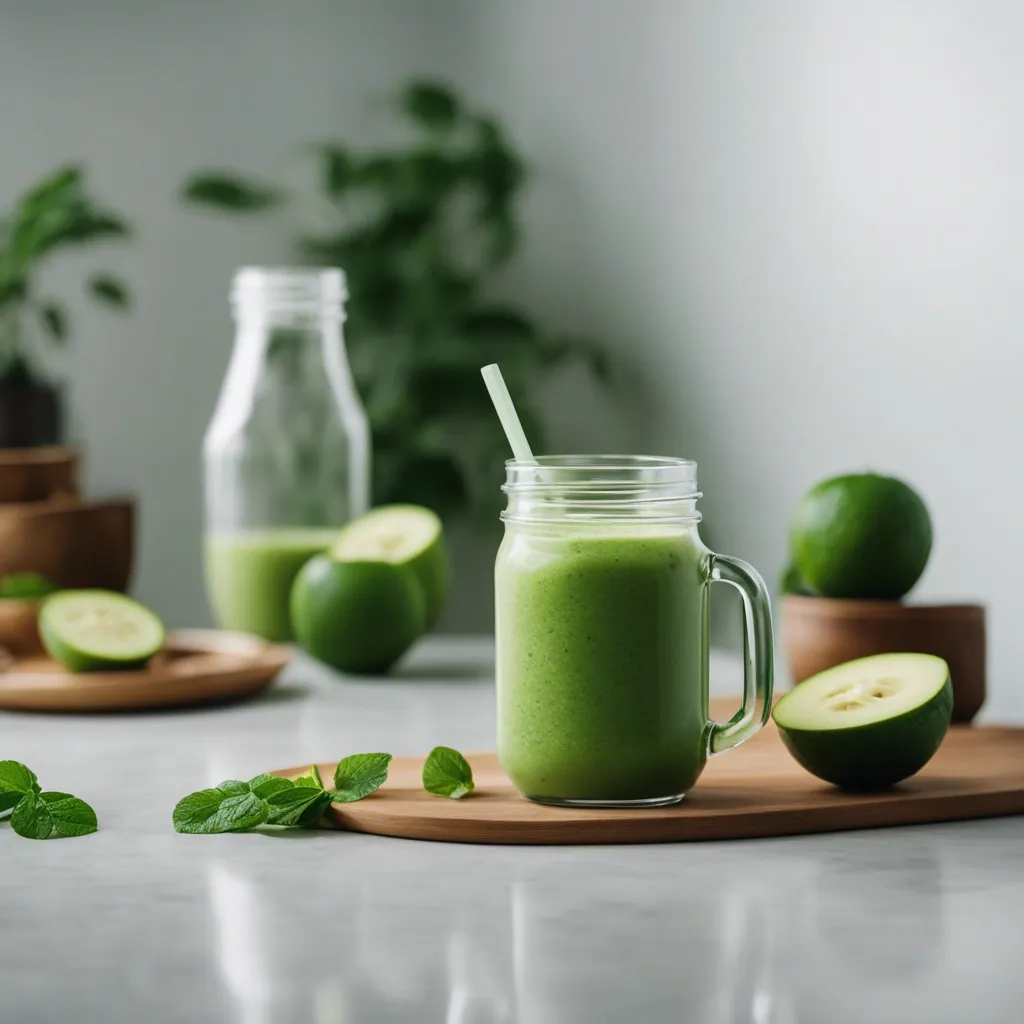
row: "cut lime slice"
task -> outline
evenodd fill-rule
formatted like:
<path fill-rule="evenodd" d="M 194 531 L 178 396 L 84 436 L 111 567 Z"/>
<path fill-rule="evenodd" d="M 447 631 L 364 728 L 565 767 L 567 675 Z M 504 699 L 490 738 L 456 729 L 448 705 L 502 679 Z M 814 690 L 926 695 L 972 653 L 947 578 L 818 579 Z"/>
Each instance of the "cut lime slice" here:
<path fill-rule="evenodd" d="M 71 590 L 57 593 L 44 602 L 39 617 L 39 630 L 43 643 L 50 655 L 70 671 L 77 672 L 133 668 L 142 665 L 163 647 L 165 634 L 163 625 L 158 617 L 143 605 L 121 594 L 100 590 Z"/>
<path fill-rule="evenodd" d="M 331 550 L 331 557 L 337 562 L 381 562 L 408 566 L 422 585 L 426 602 L 426 621 L 428 629 L 441 614 L 451 581 L 451 572 L 440 518 L 432 510 L 416 505 L 392 505 L 380 507 L 352 521 L 341 530 Z"/>
<path fill-rule="evenodd" d="M 947 663 L 937 656 L 913 653 L 892 653 L 852 660 L 808 678 L 779 700 L 772 714 L 784 743 L 800 764 L 813 774 L 840 787 L 863 791 L 888 787 L 919 771 L 938 749 L 949 726 L 952 709 L 952 690 Z"/>

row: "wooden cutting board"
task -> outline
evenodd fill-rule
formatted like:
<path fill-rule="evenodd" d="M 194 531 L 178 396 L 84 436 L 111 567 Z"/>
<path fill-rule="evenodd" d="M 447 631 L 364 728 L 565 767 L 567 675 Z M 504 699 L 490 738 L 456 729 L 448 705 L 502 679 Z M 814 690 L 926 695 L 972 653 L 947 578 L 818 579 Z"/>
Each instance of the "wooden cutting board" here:
<path fill-rule="evenodd" d="M 271 644 L 249 635 L 210 630 L 176 631 L 169 634 L 164 649 L 142 669 L 135 671 L 69 673 L 49 658 L 32 656 L 10 660 L 0 672 L 0 709 L 27 711 L 62 712 L 118 711 L 185 706 L 241 699 L 265 689 L 291 658 L 287 647 Z"/>
<path fill-rule="evenodd" d="M 335 824 L 347 830 L 413 839 L 492 844 L 613 844 L 753 838 L 969 819 L 1024 813 L 1024 728 L 952 726 L 941 749 L 921 773 L 890 791 L 869 795 L 848 795 L 804 772 L 787 752 L 771 723 L 752 740 L 731 752 L 712 759 L 695 788 L 675 807 L 642 810 L 560 809 L 530 803 L 513 789 L 492 753 L 469 755 L 477 788 L 473 795 L 458 801 L 428 795 L 421 787 L 422 758 L 395 758 L 386 784 L 370 798 L 330 809 Z M 320 766 L 325 781 L 333 776 L 334 764 Z M 293 777 L 309 769 L 305 766 L 277 773 Z"/>

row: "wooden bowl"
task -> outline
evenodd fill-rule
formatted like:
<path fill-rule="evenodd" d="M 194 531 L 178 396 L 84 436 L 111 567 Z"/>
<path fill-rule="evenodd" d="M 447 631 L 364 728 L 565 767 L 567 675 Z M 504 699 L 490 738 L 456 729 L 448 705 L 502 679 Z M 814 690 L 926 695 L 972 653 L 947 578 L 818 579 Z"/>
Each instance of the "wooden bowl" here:
<path fill-rule="evenodd" d="M 21 657 L 42 654 L 44 650 L 38 631 L 38 602 L 24 601 L 13 599 L 0 599 L 0 647 L 12 655 Z"/>
<path fill-rule="evenodd" d="M 0 503 L 14 503 L 43 501 L 57 497 L 73 497 L 77 496 L 78 453 L 72 448 L 61 446 L 42 447 L 21 449 L 0 449 Z"/>
<path fill-rule="evenodd" d="M 118 498 L 88 503 L 67 499 L 16 505 L 0 505 L 0 576 L 16 572 L 35 571 L 61 587 L 78 588 L 89 587 L 125 591 L 130 581 L 134 547 L 135 500 L 131 498 Z"/>
<path fill-rule="evenodd" d="M 889 601 L 845 600 L 787 595 L 782 600 L 782 644 L 795 684 L 827 668 L 857 658 L 888 652 L 928 653 L 941 657 L 949 663 L 954 695 L 953 722 L 971 722 L 984 703 L 986 692 L 986 639 L 984 606 L 977 605 L 906 605 Z"/>

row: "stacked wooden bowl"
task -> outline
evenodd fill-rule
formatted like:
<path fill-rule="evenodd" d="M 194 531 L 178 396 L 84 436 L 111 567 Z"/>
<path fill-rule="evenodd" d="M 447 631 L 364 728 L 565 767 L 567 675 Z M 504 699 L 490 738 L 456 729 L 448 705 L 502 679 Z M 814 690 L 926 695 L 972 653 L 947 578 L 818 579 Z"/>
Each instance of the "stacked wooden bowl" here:
<path fill-rule="evenodd" d="M 14 573 L 36 572 L 57 586 L 67 588 L 93 587 L 125 592 L 130 580 L 134 548 L 135 501 L 127 497 L 90 501 L 81 499 L 78 488 L 79 454 L 74 448 L 56 446 L 24 449 L 0 449 L 0 580 Z M 0 644 L 13 653 L 29 653 L 38 647 L 33 604 L 16 600 L 0 600 Z"/>

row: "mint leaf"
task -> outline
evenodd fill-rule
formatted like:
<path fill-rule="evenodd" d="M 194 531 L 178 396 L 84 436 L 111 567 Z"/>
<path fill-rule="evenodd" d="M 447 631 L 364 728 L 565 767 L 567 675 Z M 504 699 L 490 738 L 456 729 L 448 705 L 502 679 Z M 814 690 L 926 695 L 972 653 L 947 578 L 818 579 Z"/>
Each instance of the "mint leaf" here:
<path fill-rule="evenodd" d="M 431 794 L 458 799 L 473 792 L 474 784 L 471 767 L 462 754 L 455 749 L 443 746 L 437 746 L 429 754 L 424 764 L 422 776 L 424 788 Z"/>
<path fill-rule="evenodd" d="M 29 792 L 22 797 L 14 809 L 11 818 L 11 826 L 17 834 L 25 838 L 40 840 L 48 839 L 54 830 L 54 822 L 45 802 L 35 792 Z"/>
<path fill-rule="evenodd" d="M 96 813 L 86 802 L 70 794 L 58 792 L 42 792 L 37 799 L 43 802 L 52 820 L 52 826 L 60 835 L 68 837 L 82 836 L 96 832 L 98 827 Z"/>
<path fill-rule="evenodd" d="M 0 761 L 0 812 L 13 808 L 25 794 L 39 791 L 37 778 L 34 773 L 21 763 L 11 760 Z"/>
<path fill-rule="evenodd" d="M 6 574 L 0 581 L 0 598 L 7 599 L 29 601 L 39 600 L 58 590 L 57 586 L 40 574 L 35 572 L 21 572 Z"/>
<path fill-rule="evenodd" d="M 310 827 L 318 822 L 331 802 L 331 796 L 321 788 L 297 785 L 292 788 L 273 794 L 267 801 L 269 809 L 268 823 L 286 826 Z"/>
<path fill-rule="evenodd" d="M 293 788 L 294 783 L 287 779 L 266 774 L 261 774 L 248 781 L 248 788 L 260 799 L 267 800 L 276 793 Z"/>
<path fill-rule="evenodd" d="M 332 801 L 338 803 L 351 802 L 362 799 L 375 791 L 386 781 L 388 773 L 388 765 L 393 756 L 388 753 L 368 753 L 351 755 L 342 759 L 337 766 L 334 778 L 336 789 L 330 793 Z"/>
<path fill-rule="evenodd" d="M 251 790 L 250 784 L 237 780 L 227 780 L 218 784 L 216 787 L 221 792 L 231 796 L 248 794 Z"/>
<path fill-rule="evenodd" d="M 297 786 L 303 786 L 315 788 L 322 790 L 324 789 L 322 779 L 316 764 L 310 765 L 310 774 L 296 779 L 294 784 Z"/>
<path fill-rule="evenodd" d="M 184 797 L 174 808 L 172 819 L 176 832 L 188 834 L 212 834 L 245 830 L 266 822 L 268 814 L 267 804 L 243 783 L 244 792 L 237 790 L 236 780 L 229 780 L 227 792 L 219 788 L 202 790 Z"/>

